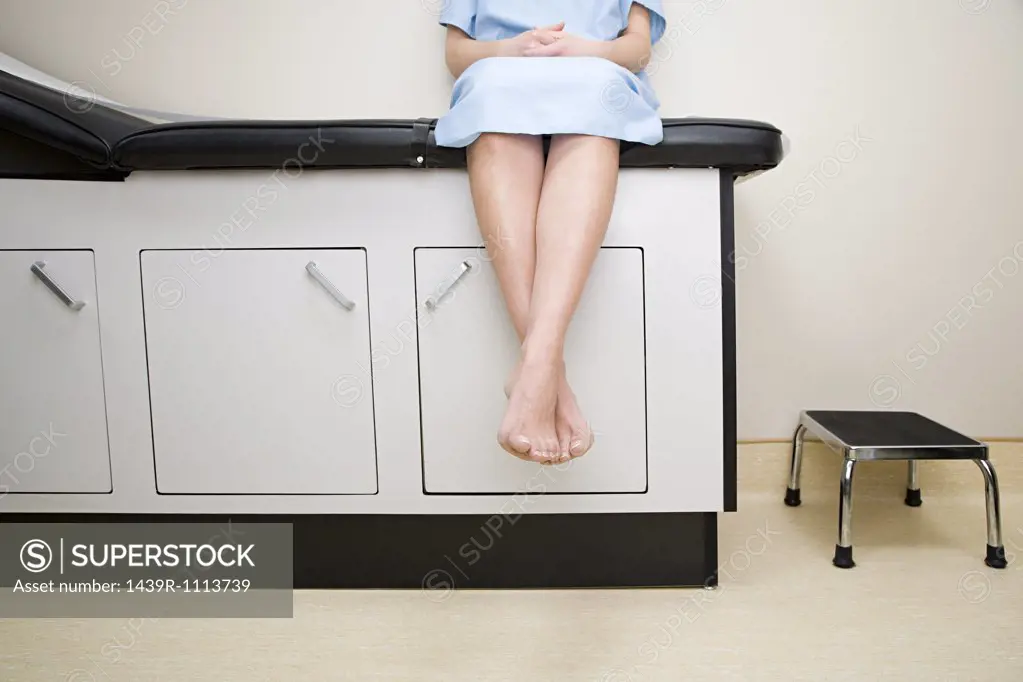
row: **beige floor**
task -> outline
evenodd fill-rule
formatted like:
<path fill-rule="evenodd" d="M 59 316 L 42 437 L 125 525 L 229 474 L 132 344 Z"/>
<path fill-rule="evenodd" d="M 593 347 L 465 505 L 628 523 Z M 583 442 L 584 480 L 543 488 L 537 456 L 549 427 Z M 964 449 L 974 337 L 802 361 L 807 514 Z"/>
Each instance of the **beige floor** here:
<path fill-rule="evenodd" d="M 533 592 L 455 592 L 445 601 L 421 592 L 304 592 L 296 595 L 293 621 L 62 621 L 0 620 L 0 681 L 114 682 L 339 680 L 546 681 L 635 682 L 693 680 L 1016 681 L 1023 678 L 1023 446 L 997 445 L 992 454 L 1002 480 L 1005 541 L 1011 563 L 1006 571 L 990 571 L 981 563 L 985 541 L 982 477 L 972 463 L 921 464 L 924 505 L 916 510 L 903 506 L 904 464 L 862 464 L 857 472 L 854 537 L 858 567 L 848 572 L 831 567 L 839 460 L 829 451 L 812 448 L 807 451 L 802 508 L 790 509 L 782 504 L 786 465 L 784 445 L 744 446 L 740 453 L 740 512 L 723 516 L 720 534 L 722 582 L 718 590 L 628 590 Z M 112 651 L 114 640 L 127 648 Z"/>

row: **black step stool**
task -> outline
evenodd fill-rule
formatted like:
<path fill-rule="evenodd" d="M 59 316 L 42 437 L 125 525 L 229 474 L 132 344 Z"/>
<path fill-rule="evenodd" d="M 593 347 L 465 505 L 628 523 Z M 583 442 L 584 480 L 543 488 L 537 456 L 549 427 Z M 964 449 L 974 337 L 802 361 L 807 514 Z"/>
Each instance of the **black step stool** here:
<path fill-rule="evenodd" d="M 845 457 L 840 486 L 839 529 L 833 564 L 841 568 L 853 568 L 851 536 L 852 480 L 855 466 L 858 461 L 908 460 L 908 478 L 905 504 L 916 508 L 922 504 L 917 471 L 917 460 L 973 460 L 982 471 L 985 481 L 987 529 L 987 550 L 985 562 L 991 568 L 1005 568 L 1007 564 L 1001 534 L 999 490 L 995 471 L 989 460 L 987 445 L 967 437 L 916 413 L 887 411 L 803 411 L 793 438 L 790 478 L 784 504 L 794 507 L 801 505 L 799 483 L 804 437 L 809 433 L 812 440 L 819 440 Z"/>

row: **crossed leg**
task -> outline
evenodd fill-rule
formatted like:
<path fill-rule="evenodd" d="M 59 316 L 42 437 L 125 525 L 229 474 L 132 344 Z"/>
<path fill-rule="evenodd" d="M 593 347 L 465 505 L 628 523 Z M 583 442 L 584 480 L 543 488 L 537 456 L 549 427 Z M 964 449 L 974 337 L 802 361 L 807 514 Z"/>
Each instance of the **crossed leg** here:
<path fill-rule="evenodd" d="M 506 386 L 510 401 L 497 438 L 512 455 L 533 461 L 554 463 L 583 455 L 591 448 L 593 437 L 566 379 L 563 355 L 565 336 L 608 226 L 617 186 L 619 149 L 616 139 L 569 135 L 554 137 L 545 166 L 540 137 L 520 135 L 484 134 L 468 150 L 469 177 L 479 225 L 490 253 L 507 307 L 522 346 L 521 358 Z"/>

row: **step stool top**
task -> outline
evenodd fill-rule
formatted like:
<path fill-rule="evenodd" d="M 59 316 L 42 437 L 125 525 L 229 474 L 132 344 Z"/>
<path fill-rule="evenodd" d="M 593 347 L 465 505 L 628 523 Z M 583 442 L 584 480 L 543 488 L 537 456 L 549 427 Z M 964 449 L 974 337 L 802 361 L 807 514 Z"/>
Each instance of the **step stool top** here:
<path fill-rule="evenodd" d="M 940 448 L 987 447 L 983 444 L 917 413 L 889 411 L 813 411 L 804 411 L 805 416 L 825 429 L 847 447 L 879 449 L 892 448 Z M 807 424 L 809 431 L 814 431 L 813 424 Z"/>

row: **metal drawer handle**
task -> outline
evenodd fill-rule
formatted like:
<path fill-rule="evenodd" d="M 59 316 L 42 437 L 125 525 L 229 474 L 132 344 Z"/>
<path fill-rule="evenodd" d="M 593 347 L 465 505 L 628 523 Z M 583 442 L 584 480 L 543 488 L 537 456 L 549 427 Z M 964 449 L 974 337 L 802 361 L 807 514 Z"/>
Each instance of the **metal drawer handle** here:
<path fill-rule="evenodd" d="M 333 285 L 319 269 L 316 261 L 310 261 L 306 267 L 307 272 L 344 308 L 349 311 L 353 310 L 356 304 L 345 296 L 335 285 Z"/>
<path fill-rule="evenodd" d="M 32 264 L 30 269 L 35 276 L 70 309 L 76 311 L 80 310 L 85 306 L 85 302 L 77 300 L 70 296 L 58 283 L 57 284 L 45 270 L 46 265 L 46 261 L 37 261 Z"/>
<path fill-rule="evenodd" d="M 472 270 L 472 263 L 468 260 L 461 262 L 459 273 L 451 282 L 445 284 L 436 295 L 428 298 L 425 302 L 426 308 L 432 311 L 436 310 L 444 298 L 446 298 L 463 280 Z"/>

